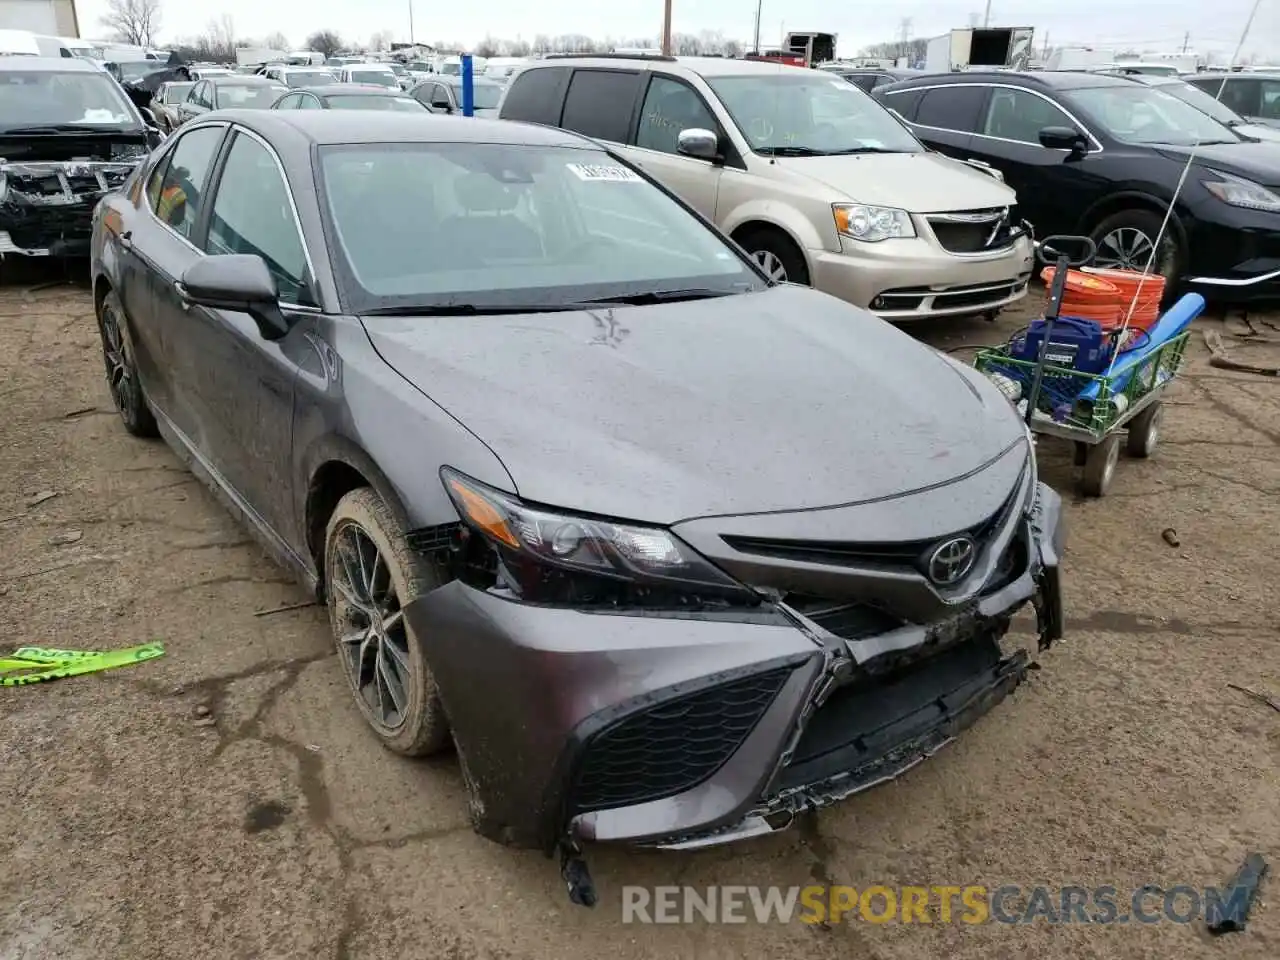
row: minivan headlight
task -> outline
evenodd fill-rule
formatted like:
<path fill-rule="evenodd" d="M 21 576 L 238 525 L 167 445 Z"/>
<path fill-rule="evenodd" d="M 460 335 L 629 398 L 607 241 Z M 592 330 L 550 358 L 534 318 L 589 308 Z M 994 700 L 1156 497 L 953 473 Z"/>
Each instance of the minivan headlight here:
<path fill-rule="evenodd" d="M 838 233 L 842 236 L 865 242 L 877 242 L 892 238 L 911 238 L 917 235 L 909 214 L 904 210 L 870 205 L 839 203 L 833 205 L 833 213 Z"/>
<path fill-rule="evenodd" d="M 1243 178 L 1217 171 L 1212 171 L 1220 179 L 1202 182 L 1211 194 L 1224 203 L 1242 208 L 1267 211 L 1280 212 L 1280 196 L 1265 187 Z"/>

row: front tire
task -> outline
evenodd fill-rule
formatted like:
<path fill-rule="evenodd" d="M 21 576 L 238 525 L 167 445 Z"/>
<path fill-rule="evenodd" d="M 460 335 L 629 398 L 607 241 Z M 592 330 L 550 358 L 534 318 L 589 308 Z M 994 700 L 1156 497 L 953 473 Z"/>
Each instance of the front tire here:
<path fill-rule="evenodd" d="M 1097 247 L 1094 265 L 1103 268 L 1144 271 L 1164 219 L 1163 215 L 1142 208 L 1132 208 L 1110 215 L 1097 224 L 1090 234 Z M 1165 278 L 1167 294 L 1171 295 L 1180 275 L 1183 254 L 1171 219 L 1161 240 L 1159 251 L 1152 261 L 1151 269 Z"/>
<path fill-rule="evenodd" d="M 404 756 L 425 756 L 443 751 L 452 741 L 440 696 L 421 645 L 403 612 L 414 600 L 441 583 L 432 566 L 409 547 L 397 522 L 380 496 L 371 488 L 360 488 L 343 496 L 327 524 L 324 553 L 328 608 L 340 662 L 361 714 L 385 748 Z"/>
<path fill-rule="evenodd" d="M 98 305 L 97 314 L 107 381 L 114 405 L 129 433 L 137 437 L 150 438 L 158 436 L 157 423 L 143 395 L 137 370 L 136 357 L 127 320 L 117 294 L 110 290 Z"/>
<path fill-rule="evenodd" d="M 775 228 L 757 227 L 743 231 L 737 238 L 740 245 L 773 281 L 806 285 L 810 284 L 809 272 L 803 255 L 795 243 L 785 233 Z"/>

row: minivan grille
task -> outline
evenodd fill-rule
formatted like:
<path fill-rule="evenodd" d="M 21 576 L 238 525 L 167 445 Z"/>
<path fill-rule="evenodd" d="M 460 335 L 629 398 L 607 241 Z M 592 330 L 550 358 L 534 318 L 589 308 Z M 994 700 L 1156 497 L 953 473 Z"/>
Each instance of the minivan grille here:
<path fill-rule="evenodd" d="M 980 253 L 988 250 L 986 245 L 993 231 L 1009 214 L 1006 208 L 989 209 L 930 215 L 926 217 L 940 245 L 948 252 L 962 254 Z"/>

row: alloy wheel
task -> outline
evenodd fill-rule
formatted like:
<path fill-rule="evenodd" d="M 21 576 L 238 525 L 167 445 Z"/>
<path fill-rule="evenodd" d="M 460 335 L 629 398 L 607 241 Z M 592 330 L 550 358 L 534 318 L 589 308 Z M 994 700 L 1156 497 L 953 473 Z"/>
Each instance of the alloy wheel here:
<path fill-rule="evenodd" d="M 129 349 L 120 327 L 120 322 L 112 306 L 104 304 L 100 314 L 103 339 L 103 355 L 109 387 L 115 407 L 122 415 L 131 407 L 136 380 Z"/>
<path fill-rule="evenodd" d="M 401 606 L 387 562 L 371 537 L 358 523 L 347 521 L 335 533 L 336 548 L 329 579 L 333 589 L 339 628 L 336 638 L 341 661 L 354 690 L 368 707 L 372 721 L 387 732 L 395 731 L 406 723 L 412 686 L 412 672 L 408 635 Z"/>
<path fill-rule="evenodd" d="M 1095 265 L 1101 268 L 1129 270 L 1141 272 L 1146 270 L 1154 248 L 1154 240 L 1141 229 L 1134 227 L 1119 227 L 1104 235 L 1097 245 Z M 1167 240 L 1162 243 L 1162 251 L 1150 262 L 1154 272 L 1166 275 L 1170 253 Z"/>
<path fill-rule="evenodd" d="M 773 282 L 787 282 L 787 271 L 780 258 L 768 250 L 757 250 L 751 255 Z"/>

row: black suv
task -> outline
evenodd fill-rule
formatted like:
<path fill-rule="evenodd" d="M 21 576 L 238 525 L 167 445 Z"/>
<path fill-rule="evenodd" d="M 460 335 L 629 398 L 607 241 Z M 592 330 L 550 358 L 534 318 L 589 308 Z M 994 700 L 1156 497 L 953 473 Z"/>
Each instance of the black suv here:
<path fill-rule="evenodd" d="M 1280 147 L 1244 137 L 1178 98 L 1126 78 L 1080 72 L 968 73 L 917 78 L 876 88 L 872 95 L 901 115 L 927 146 L 961 159 L 982 161 L 998 169 L 1017 192 L 1021 213 L 1036 226 L 1038 234 L 1087 233 L 1098 243 L 1097 266 L 1144 269 L 1171 203 L 1175 206 L 1153 265 L 1167 278 L 1204 288 L 1205 293 L 1222 298 L 1273 297 L 1280 293 Z"/>

